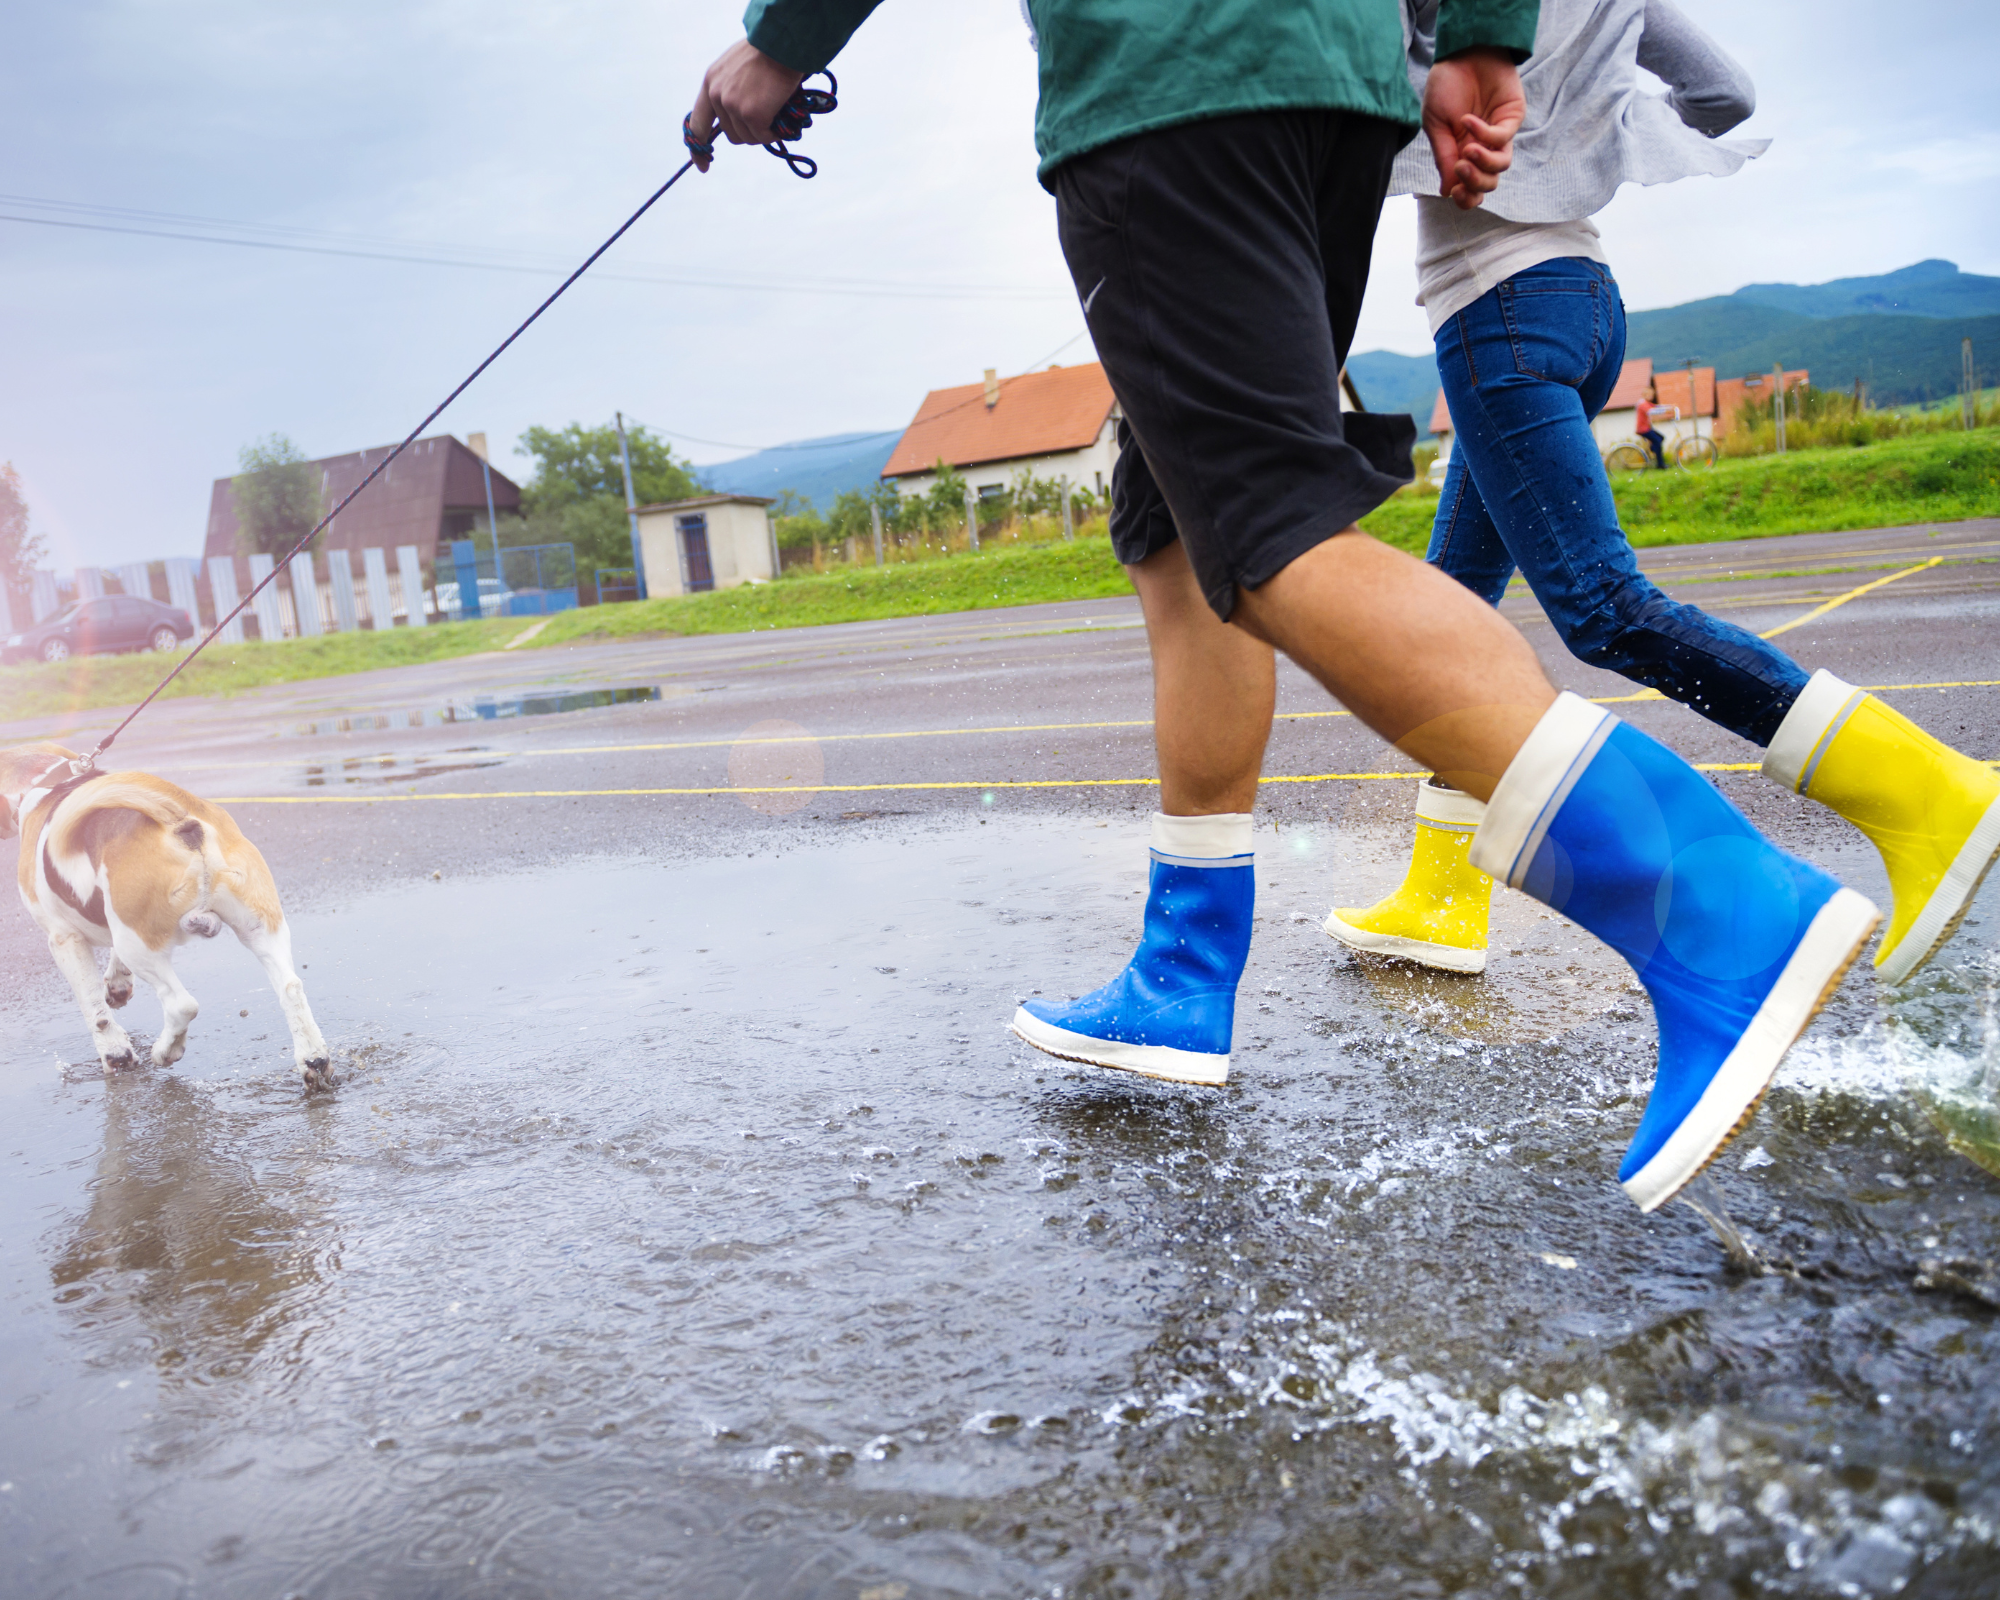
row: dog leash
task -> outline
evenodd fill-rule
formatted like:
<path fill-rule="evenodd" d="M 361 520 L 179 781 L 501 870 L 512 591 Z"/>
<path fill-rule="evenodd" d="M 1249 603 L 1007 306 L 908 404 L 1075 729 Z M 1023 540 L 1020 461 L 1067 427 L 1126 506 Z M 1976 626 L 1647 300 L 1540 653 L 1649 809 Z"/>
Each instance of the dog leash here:
<path fill-rule="evenodd" d="M 689 117 L 684 117 L 682 133 L 690 157 L 656 190 L 435 407 L 339 503 L 289 549 L 265 576 L 194 646 L 132 711 L 85 756 L 57 763 L 35 781 L 37 786 L 62 766 L 69 765 L 74 782 L 90 775 L 98 758 L 230 623 L 247 609 L 304 548 L 384 472 L 391 463 L 559 299 L 695 165 L 695 157 L 712 158 L 715 145 L 695 138 Z M 788 141 L 796 141 L 814 120 L 837 109 L 837 81 L 828 70 L 826 90 L 808 89 L 803 82 L 772 120 L 773 139 L 762 148 L 782 160 L 798 178 L 810 179 L 817 174 L 817 163 L 787 148 Z"/>

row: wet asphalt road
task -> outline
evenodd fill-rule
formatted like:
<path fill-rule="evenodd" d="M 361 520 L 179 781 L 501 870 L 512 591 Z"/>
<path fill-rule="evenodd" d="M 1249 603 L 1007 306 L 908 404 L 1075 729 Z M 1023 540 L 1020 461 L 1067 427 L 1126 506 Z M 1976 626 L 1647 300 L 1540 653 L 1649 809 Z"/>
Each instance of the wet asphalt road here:
<path fill-rule="evenodd" d="M 72 1006 L 22 915 L 1 922 L 0 1570 L 6 1595 L 1008 1595 L 1991 1594 L 2000 1570 L 2000 1333 L 1978 1299 L 1917 1284 L 1923 1259 L 2000 1256 L 2000 1183 L 1947 1149 L 1923 1106 L 2000 1069 L 1991 886 L 1947 955 L 1900 994 L 1851 976 L 1714 1182 L 1775 1273 L 1737 1272 L 1689 1208 L 1638 1218 L 1611 1179 L 1643 1097 L 1653 1029 L 1630 975 L 1530 901 L 1503 894 L 1486 979 L 1419 978 L 1335 952 L 1314 924 L 1332 900 L 1364 904 L 1399 875 L 1410 787 L 1399 758 L 1286 667 L 1268 783 L 1259 805 L 1260 934 L 1240 1004 L 1235 1082 L 1220 1095 L 1147 1087 L 1039 1059 L 1000 1032 L 1018 997 L 1100 983 L 1130 950 L 1152 793 L 1146 652 L 1134 602 L 1115 600 L 781 633 L 510 653 L 158 708 L 122 757 L 227 802 L 276 870 L 343 1087 L 307 1102 L 285 1069 L 282 1026 L 250 958 L 218 942 L 180 963 L 204 1010 L 178 1069 L 103 1081 Z M 2000 758 L 2000 522 L 1648 553 L 1662 586 L 1761 632 L 1902 572 L 1785 633 L 1787 648 L 1887 697 L 1971 754 Z M 1880 865 L 1859 835 L 1742 770 L 1757 753 L 1673 704 L 1638 699 L 1618 710 L 1699 762 L 1778 839 L 1884 899 Z M 1527 599 L 1509 599 L 1560 685 L 1611 698 L 1632 687 L 1569 662 Z M 642 687 L 660 699 L 550 714 L 481 716 L 530 698 Z M 0 730 L 82 744 L 111 721 L 95 713 Z"/>

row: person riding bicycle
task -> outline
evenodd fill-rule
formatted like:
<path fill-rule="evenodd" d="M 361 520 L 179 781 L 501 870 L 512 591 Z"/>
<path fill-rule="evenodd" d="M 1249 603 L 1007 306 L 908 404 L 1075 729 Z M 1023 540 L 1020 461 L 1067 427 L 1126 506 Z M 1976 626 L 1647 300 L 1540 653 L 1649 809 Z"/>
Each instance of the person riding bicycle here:
<path fill-rule="evenodd" d="M 1638 398 L 1635 408 L 1635 432 L 1637 437 L 1649 446 L 1654 456 L 1657 469 L 1665 470 L 1667 464 L 1664 458 L 1665 436 L 1653 425 L 1652 418 L 1656 410 L 1671 410 L 1674 414 L 1673 421 L 1678 419 L 1678 407 L 1660 407 L 1643 395 Z"/>

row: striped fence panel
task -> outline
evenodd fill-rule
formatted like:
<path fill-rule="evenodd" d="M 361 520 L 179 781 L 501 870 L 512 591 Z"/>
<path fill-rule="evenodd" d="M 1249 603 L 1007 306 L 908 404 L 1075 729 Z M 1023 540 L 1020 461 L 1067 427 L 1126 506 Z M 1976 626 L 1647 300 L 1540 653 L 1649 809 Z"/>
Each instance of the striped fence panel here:
<path fill-rule="evenodd" d="M 386 631 L 393 626 L 393 607 L 384 549 L 371 545 L 363 550 L 363 561 L 366 590 L 368 595 L 371 625 L 375 631 Z"/>
<path fill-rule="evenodd" d="M 217 619 L 224 617 L 236 607 L 240 598 L 236 582 L 234 559 L 228 555 L 208 558 L 207 566 Z M 224 643 L 241 644 L 244 640 L 242 620 L 239 616 L 230 620 L 217 636 Z"/>
<path fill-rule="evenodd" d="M 292 559 L 288 565 L 298 637 L 319 637 L 325 632 L 324 615 L 313 553 L 308 549 Z"/>
<path fill-rule="evenodd" d="M 403 592 L 407 626 L 422 626 L 427 624 L 427 602 L 421 557 L 416 546 L 406 545 L 397 547 L 398 572 Z"/>
<path fill-rule="evenodd" d="M 331 584 L 335 630 L 342 632 L 352 632 L 358 629 L 358 612 L 355 587 L 349 552 L 345 549 L 331 549 L 326 552 Z"/>
<path fill-rule="evenodd" d="M 275 583 L 258 592 L 252 606 L 258 621 L 260 636 L 265 641 L 283 640 L 286 636 L 279 595 Z M 262 552 L 250 555 L 248 562 L 249 576 L 253 589 L 271 575 L 274 569 L 273 556 Z"/>

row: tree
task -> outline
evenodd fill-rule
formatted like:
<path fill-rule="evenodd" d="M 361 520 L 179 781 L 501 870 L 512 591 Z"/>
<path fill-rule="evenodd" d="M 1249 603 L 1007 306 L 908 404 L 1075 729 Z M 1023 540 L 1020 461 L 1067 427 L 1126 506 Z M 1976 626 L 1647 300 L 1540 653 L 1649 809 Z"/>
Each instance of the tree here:
<path fill-rule="evenodd" d="M 26 592 L 31 586 L 34 570 L 46 551 L 42 540 L 30 532 L 30 514 L 18 474 L 12 464 L 0 462 L 0 585 L 17 592 Z"/>
<path fill-rule="evenodd" d="M 934 465 L 934 480 L 928 492 L 911 505 L 922 508 L 919 513 L 924 531 L 947 536 L 965 527 L 967 480 L 940 457 Z"/>
<path fill-rule="evenodd" d="M 770 511 L 780 549 L 809 548 L 828 538 L 827 522 L 810 500 L 790 488 L 781 489 Z"/>
<path fill-rule="evenodd" d="M 284 435 L 274 434 L 244 447 L 239 454 L 240 473 L 231 481 L 242 549 L 249 553 L 282 554 L 307 534 L 322 517 L 321 478 L 299 447 Z"/>
<path fill-rule="evenodd" d="M 518 449 L 535 460 L 535 473 L 522 490 L 522 516 L 502 522 L 501 543 L 511 546 L 564 542 L 574 545 L 579 569 L 630 569 L 633 560 L 616 426 L 589 428 L 574 422 L 560 430 L 532 426 L 520 438 Z M 688 464 L 676 459 L 668 443 L 640 425 L 627 427 L 636 502 L 641 505 L 689 498 L 703 491 Z"/>
<path fill-rule="evenodd" d="M 827 515 L 828 536 L 835 540 L 871 538 L 872 524 L 870 513 L 871 499 L 859 489 L 849 489 L 841 492 L 836 498 Z"/>
<path fill-rule="evenodd" d="M 589 428 L 574 422 L 559 431 L 532 426 L 520 437 L 519 448 L 534 459 L 537 469 L 522 494 L 525 512 L 609 494 L 622 510 L 625 498 L 616 426 Z M 685 499 L 703 492 L 688 464 L 676 459 L 668 443 L 640 425 L 627 428 L 635 494 L 640 505 Z"/>

